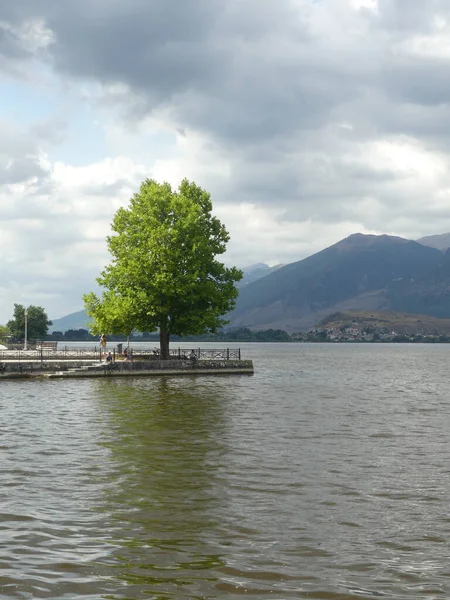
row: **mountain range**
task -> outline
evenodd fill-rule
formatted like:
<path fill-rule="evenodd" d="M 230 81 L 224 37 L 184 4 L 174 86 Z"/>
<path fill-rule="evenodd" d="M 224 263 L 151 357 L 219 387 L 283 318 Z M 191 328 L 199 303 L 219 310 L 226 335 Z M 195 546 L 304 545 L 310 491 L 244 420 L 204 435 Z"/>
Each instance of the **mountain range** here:
<path fill-rule="evenodd" d="M 441 234 L 428 236 L 421 238 L 417 241 L 423 245 L 435 248 L 444 252 L 450 248 L 450 233 L 445 233 Z"/>
<path fill-rule="evenodd" d="M 404 309 L 401 303 L 411 304 L 411 282 L 421 281 L 421 289 L 426 287 L 425 278 L 440 268 L 446 256 L 439 250 L 400 237 L 355 234 L 303 260 L 287 265 L 241 289 L 235 310 L 230 315 L 232 325 L 257 329 L 262 328 L 280 328 L 289 332 L 307 329 L 331 313 L 353 309 L 366 310 L 394 310 L 405 312 L 413 309 Z M 413 312 L 428 311 L 424 297 L 419 310 L 416 305 Z"/>
<path fill-rule="evenodd" d="M 415 241 L 393 236 L 353 234 L 337 243 L 305 259 L 282 266 L 270 267 L 261 263 L 245 268 L 235 309 L 228 316 L 232 327 L 248 327 L 252 329 L 282 329 L 291 332 L 307 329 L 330 314 L 341 311 L 354 310 L 376 311 L 383 310 L 431 315 L 437 317 L 450 317 L 450 252 L 445 244 L 450 244 L 450 234 L 431 236 Z M 68 329 L 86 328 L 87 318 L 84 310 L 53 321 L 52 330 L 64 331 Z"/>

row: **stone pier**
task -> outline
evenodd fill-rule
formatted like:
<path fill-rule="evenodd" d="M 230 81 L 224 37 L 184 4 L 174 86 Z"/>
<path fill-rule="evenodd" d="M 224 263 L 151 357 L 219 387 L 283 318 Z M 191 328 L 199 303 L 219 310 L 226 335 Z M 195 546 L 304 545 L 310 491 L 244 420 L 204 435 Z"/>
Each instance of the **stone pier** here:
<path fill-rule="evenodd" d="M 102 363 L 90 361 L 58 360 L 35 361 L 31 360 L 12 361 L 4 361 L 0 363 L 0 380 L 11 379 L 27 379 L 34 378 L 63 379 L 72 378 L 157 376 L 209 375 L 213 374 L 218 375 L 254 374 L 253 362 L 249 360 L 201 360 L 171 359 L 169 360 L 146 360 L 118 361 L 110 363 Z"/>

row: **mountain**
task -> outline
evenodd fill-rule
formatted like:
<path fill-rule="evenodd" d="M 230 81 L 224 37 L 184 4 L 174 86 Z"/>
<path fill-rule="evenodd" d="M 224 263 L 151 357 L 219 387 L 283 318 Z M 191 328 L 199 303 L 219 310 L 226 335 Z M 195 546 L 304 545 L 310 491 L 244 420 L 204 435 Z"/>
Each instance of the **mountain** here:
<path fill-rule="evenodd" d="M 75 312 L 61 318 L 57 319 L 52 319 L 52 325 L 49 329 L 49 333 L 52 333 L 54 331 L 59 331 L 64 332 L 70 329 L 87 329 L 87 323 L 89 322 L 89 318 L 83 309 L 82 311 Z"/>
<path fill-rule="evenodd" d="M 435 248 L 444 252 L 450 248 L 450 233 L 443 233 L 443 234 L 427 236 L 419 239 L 418 238 L 417 242 L 423 245 L 430 247 Z"/>
<path fill-rule="evenodd" d="M 235 310 L 230 313 L 231 325 L 255 328 L 277 328 L 293 331 L 310 327 L 330 313 L 352 309 L 369 310 L 390 310 L 396 295 L 392 285 L 398 282 L 416 280 L 434 271 L 440 266 L 443 257 L 440 251 L 400 237 L 355 234 L 303 260 L 289 264 L 242 288 L 240 292 Z"/>
<path fill-rule="evenodd" d="M 243 279 L 237 284 L 239 289 L 258 279 L 267 275 L 284 265 L 278 265 L 271 267 L 264 263 L 258 263 L 243 268 Z"/>
<path fill-rule="evenodd" d="M 393 282 L 388 292 L 388 299 L 390 307 L 394 310 L 399 310 L 411 313 L 427 314 L 435 317 L 444 318 L 450 317 L 450 248 L 441 258 L 438 265 L 434 268 L 426 271 L 414 278 Z"/>

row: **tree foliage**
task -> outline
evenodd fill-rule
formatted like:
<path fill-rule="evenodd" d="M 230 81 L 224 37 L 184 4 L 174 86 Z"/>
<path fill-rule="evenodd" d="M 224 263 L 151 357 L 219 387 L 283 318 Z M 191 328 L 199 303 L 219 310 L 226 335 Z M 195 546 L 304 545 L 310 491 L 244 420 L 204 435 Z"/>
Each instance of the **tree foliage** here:
<path fill-rule="evenodd" d="M 42 307 L 30 305 L 27 310 L 28 311 L 27 322 L 27 339 L 42 339 L 47 335 L 48 327 L 52 325 L 45 311 Z M 7 323 L 7 327 L 14 338 L 23 340 L 25 335 L 25 306 L 18 304 L 14 304 L 14 311 L 13 318 Z"/>
<path fill-rule="evenodd" d="M 136 312 L 137 306 L 132 297 L 120 294 L 113 290 L 107 290 L 102 295 L 101 300 L 92 292 L 83 296 L 88 315 L 94 319 L 89 325 L 91 334 L 96 335 L 101 335 L 102 333 L 121 334 L 129 336 L 134 329 L 137 317 Z"/>
<path fill-rule="evenodd" d="M 113 218 L 112 233 L 107 239 L 112 261 L 103 271 L 97 281 L 105 290 L 100 299 L 93 292 L 84 296 L 87 313 L 95 321 L 90 331 L 129 334 L 134 328 L 143 331 L 154 331 L 159 327 L 161 354 L 164 358 L 168 357 L 170 335 L 193 335 L 216 331 L 226 323 L 221 317 L 233 309 L 238 293 L 235 283 L 242 278 L 242 272 L 235 268 L 227 268 L 215 257 L 224 253 L 229 236 L 225 228 L 217 218 L 213 216 L 210 195 L 194 183 L 183 180 L 178 189 L 174 191 L 168 183 L 159 184 L 155 181 L 147 179 L 132 198 L 129 207 L 119 209 Z"/>
<path fill-rule="evenodd" d="M 9 334 L 9 331 L 7 327 L 2 325 L 0 325 L 0 343 L 4 342 L 6 341 Z"/>

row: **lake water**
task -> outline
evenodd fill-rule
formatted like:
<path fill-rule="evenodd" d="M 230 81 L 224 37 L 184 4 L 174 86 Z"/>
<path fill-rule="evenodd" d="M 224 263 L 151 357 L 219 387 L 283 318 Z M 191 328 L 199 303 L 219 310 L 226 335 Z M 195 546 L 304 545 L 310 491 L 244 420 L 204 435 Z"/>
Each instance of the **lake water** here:
<path fill-rule="evenodd" d="M 450 598 L 450 396 L 449 391 L 450 345 L 241 344 L 243 357 L 254 359 L 255 376 L 203 376 L 156 378 L 0 382 L 0 598 L 111 599 L 197 599 L 228 598 L 348 600 Z"/>

